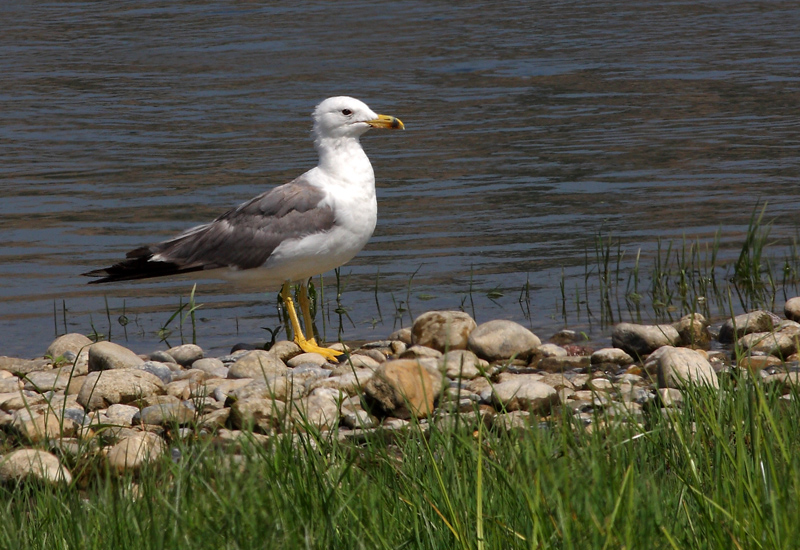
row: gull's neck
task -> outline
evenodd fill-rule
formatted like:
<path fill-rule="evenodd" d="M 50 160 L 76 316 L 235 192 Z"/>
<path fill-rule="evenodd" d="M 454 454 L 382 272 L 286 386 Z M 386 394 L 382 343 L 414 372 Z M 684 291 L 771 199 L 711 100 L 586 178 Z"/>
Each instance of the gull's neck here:
<path fill-rule="evenodd" d="M 319 156 L 318 168 L 331 178 L 346 183 L 355 183 L 374 187 L 374 173 L 370 162 L 366 154 L 363 150 L 357 137 L 349 136 L 345 137 L 316 137 L 314 144 Z"/>

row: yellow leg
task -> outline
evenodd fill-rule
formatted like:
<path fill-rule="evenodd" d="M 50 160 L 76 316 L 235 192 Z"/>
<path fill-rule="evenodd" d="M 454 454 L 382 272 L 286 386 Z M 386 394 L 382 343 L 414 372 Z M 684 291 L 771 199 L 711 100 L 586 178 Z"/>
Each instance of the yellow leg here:
<path fill-rule="evenodd" d="M 301 284 L 299 297 L 300 307 L 303 316 L 305 329 L 309 336 L 308 341 L 313 344 L 317 345 L 314 335 L 313 328 L 313 320 L 310 309 L 310 301 L 308 295 L 308 288 L 305 282 Z"/>
<path fill-rule="evenodd" d="M 318 346 L 313 338 L 311 340 L 307 340 L 304 335 L 297 316 L 290 290 L 288 282 L 283 285 L 281 295 L 288 313 L 294 334 L 294 340 L 304 352 L 319 353 L 329 360 L 335 360 L 337 356 L 343 353 L 331 349 Z M 305 289 L 304 286 L 301 290 L 301 298 L 306 290 Z M 301 301 L 308 301 L 307 294 Z M 310 310 L 306 320 L 310 319 Z M 307 314 L 303 312 L 304 316 Z"/>

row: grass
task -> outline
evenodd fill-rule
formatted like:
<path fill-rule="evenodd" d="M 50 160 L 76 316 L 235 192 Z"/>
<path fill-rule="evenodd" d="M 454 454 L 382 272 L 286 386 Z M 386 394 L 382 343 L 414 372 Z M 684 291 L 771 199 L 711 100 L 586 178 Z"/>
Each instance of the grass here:
<path fill-rule="evenodd" d="M 800 531 L 795 512 L 800 501 L 800 401 L 783 399 L 774 391 L 740 377 L 723 379 L 722 392 L 700 388 L 684 392 L 684 410 L 666 415 L 654 404 L 640 416 L 621 420 L 598 411 L 591 431 L 566 413 L 510 433 L 494 431 L 465 421 L 439 431 L 434 422 L 427 431 L 415 426 L 389 440 L 377 433 L 358 444 L 311 432 L 301 437 L 274 437 L 268 446 L 244 445 L 237 457 L 208 441 L 174 441 L 173 452 L 137 476 L 118 478 L 99 467 L 83 472 L 71 487 L 53 488 L 28 484 L 1 488 L 4 521 L 0 523 L 0 548 L 210 548 L 421 548 L 425 549 L 538 548 L 795 548 Z"/>

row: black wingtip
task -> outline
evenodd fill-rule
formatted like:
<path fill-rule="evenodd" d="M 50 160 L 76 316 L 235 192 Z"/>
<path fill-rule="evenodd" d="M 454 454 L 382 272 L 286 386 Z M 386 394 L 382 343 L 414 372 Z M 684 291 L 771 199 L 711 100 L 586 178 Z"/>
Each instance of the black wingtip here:
<path fill-rule="evenodd" d="M 186 267 L 170 262 L 151 261 L 149 257 L 139 256 L 113 265 L 109 267 L 94 270 L 80 274 L 83 276 L 100 278 L 88 282 L 87 284 L 98 284 L 114 282 L 147 279 L 200 271 L 205 268 L 201 265 Z"/>

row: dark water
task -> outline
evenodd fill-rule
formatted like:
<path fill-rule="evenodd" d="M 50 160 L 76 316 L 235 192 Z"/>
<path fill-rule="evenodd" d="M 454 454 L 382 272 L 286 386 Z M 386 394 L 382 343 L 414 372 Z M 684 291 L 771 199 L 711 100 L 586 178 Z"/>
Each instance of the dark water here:
<path fill-rule="evenodd" d="M 0 3 L 0 266 L 0 354 L 39 355 L 58 330 L 111 332 L 114 340 L 126 342 L 118 317 L 126 310 L 128 345 L 143 352 L 158 347 L 158 331 L 192 287 L 185 281 L 88 287 L 79 273 L 117 260 L 129 249 L 208 220 L 270 186 L 287 181 L 316 163 L 308 132 L 312 107 L 327 96 L 345 94 L 365 100 L 374 110 L 403 118 L 407 132 L 368 134 L 363 140 L 378 179 L 379 223 L 372 242 L 342 273 L 342 303 L 351 318 L 342 323 L 345 339 L 381 338 L 411 316 L 432 308 L 465 308 L 482 321 L 502 316 L 524 322 L 546 336 L 564 323 L 558 308 L 562 269 L 569 288 L 582 284 L 586 255 L 599 231 L 619 238 L 630 259 L 639 247 L 646 256 L 658 238 L 710 240 L 719 229 L 723 257 L 735 254 L 756 203 L 766 204 L 777 251 L 797 234 L 800 210 L 800 4 L 793 1 L 583 2 L 320 2 L 280 8 L 251 2 L 102 2 Z M 262 327 L 278 325 L 273 295 L 241 294 L 222 282 L 198 285 L 198 343 L 219 351 L 236 342 L 264 339 Z M 327 274 L 328 338 L 336 337 L 334 276 Z M 517 299 L 528 280 L 530 320 Z"/>

